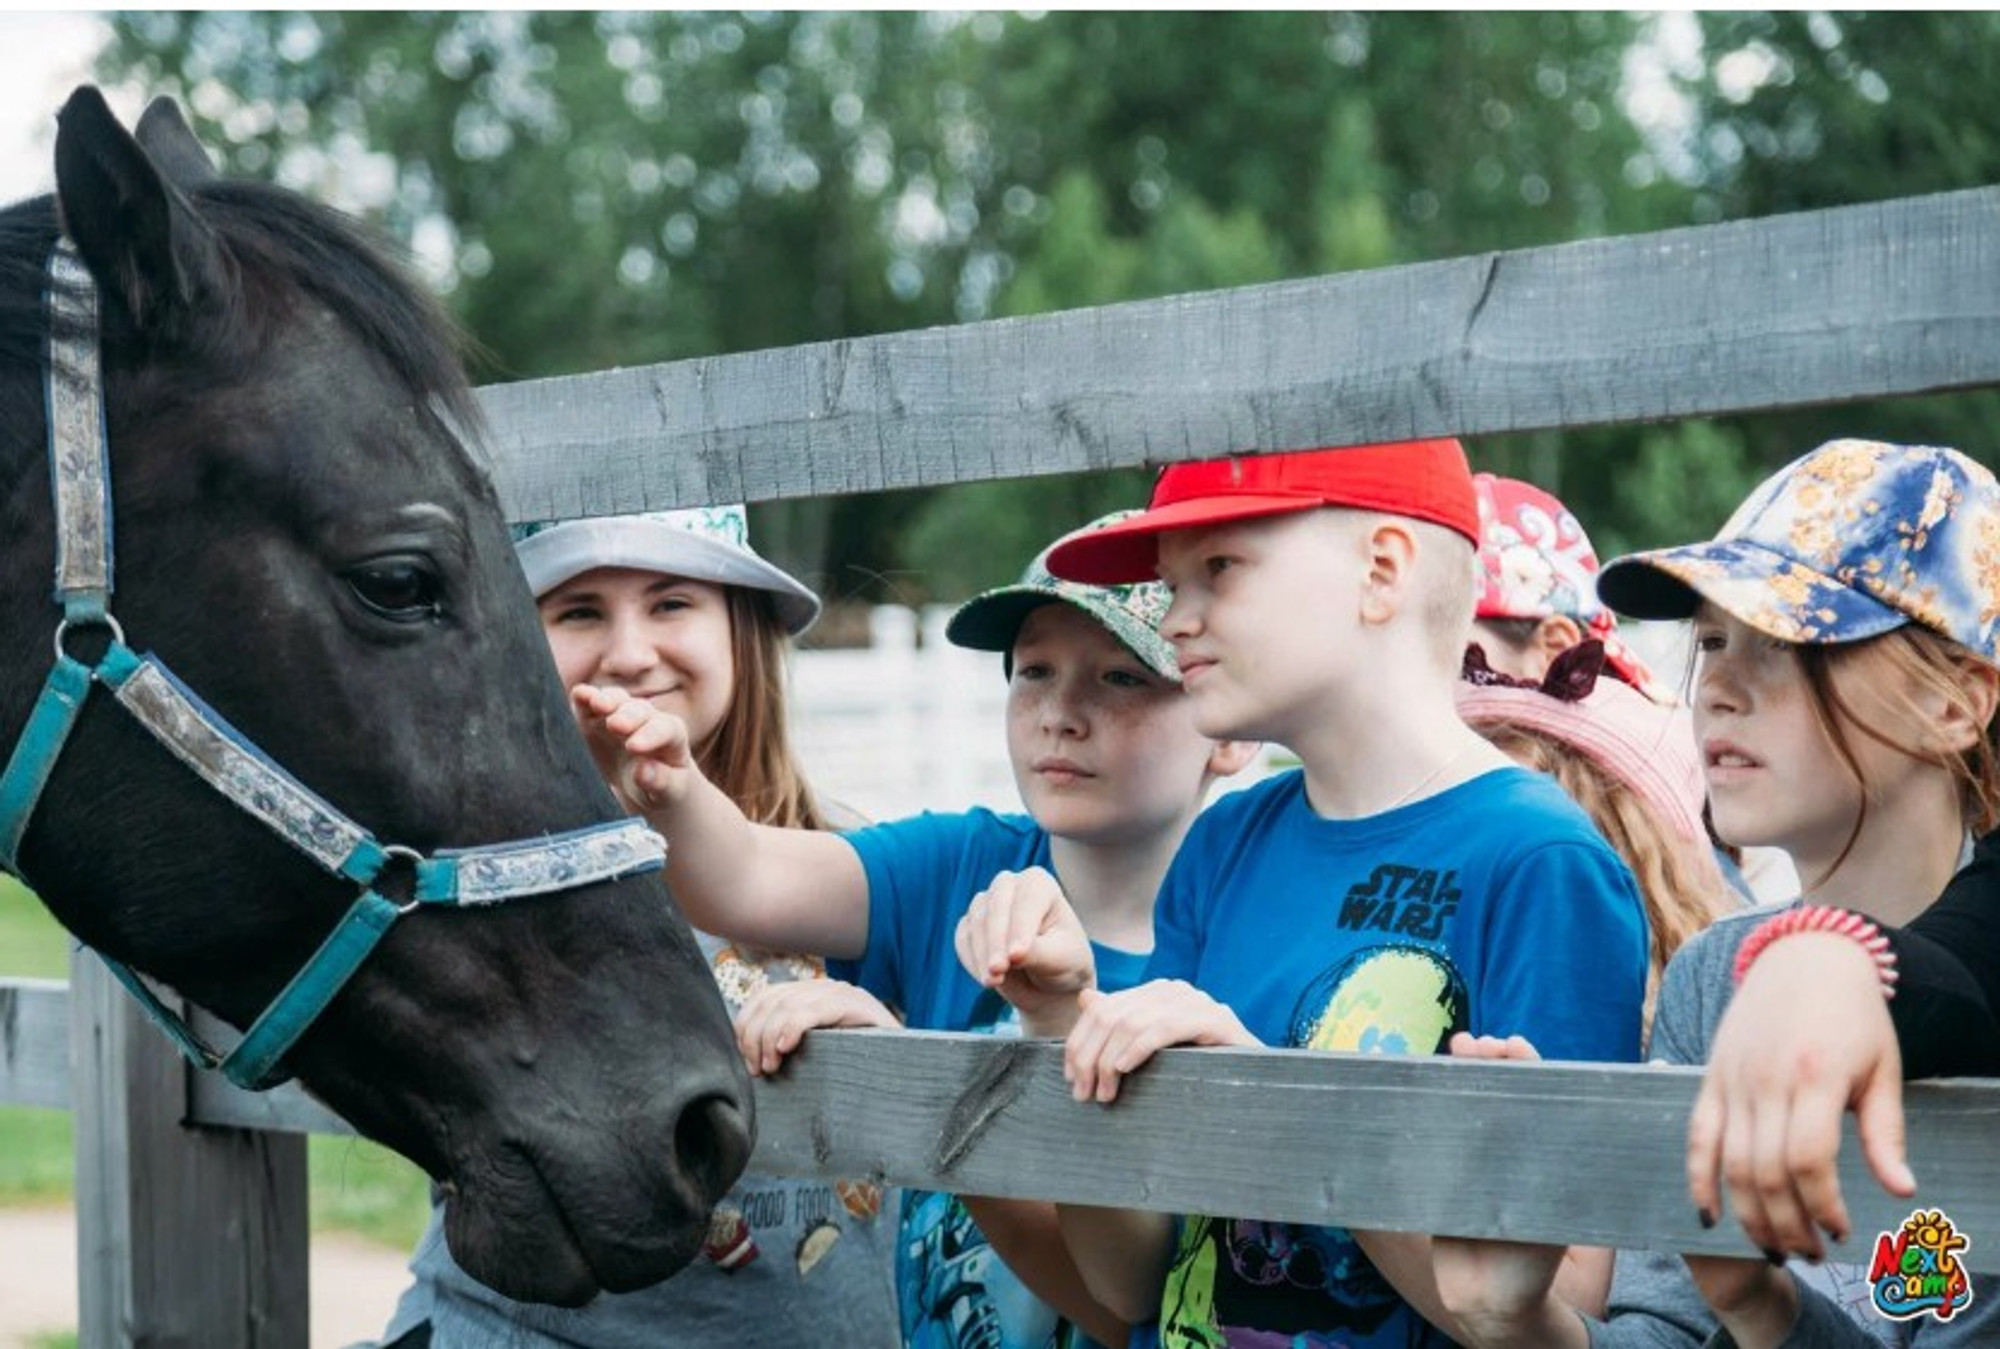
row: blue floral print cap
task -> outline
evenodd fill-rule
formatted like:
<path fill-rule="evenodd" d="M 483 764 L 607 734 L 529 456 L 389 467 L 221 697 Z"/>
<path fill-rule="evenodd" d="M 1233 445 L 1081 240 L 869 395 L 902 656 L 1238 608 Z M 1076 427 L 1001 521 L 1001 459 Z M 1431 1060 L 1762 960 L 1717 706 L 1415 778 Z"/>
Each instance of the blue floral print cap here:
<path fill-rule="evenodd" d="M 770 592 L 780 621 L 793 637 L 805 631 L 818 618 L 822 604 L 814 592 L 751 549 L 744 505 L 731 504 L 519 525 L 512 530 L 517 553 L 532 590 L 538 598 L 578 575 L 603 567 L 627 568 Z"/>
<path fill-rule="evenodd" d="M 947 623 L 946 636 L 954 644 L 972 650 L 1010 652 L 1020 627 L 1030 611 L 1052 601 L 1067 602 L 1094 618 L 1151 670 L 1178 683 L 1179 670 L 1171 644 L 1159 634 L 1159 626 L 1172 600 L 1164 584 L 1152 581 L 1113 585 L 1096 585 L 1058 579 L 1048 571 L 1047 560 L 1054 548 L 1076 536 L 1102 529 L 1140 514 L 1136 509 L 1109 513 L 1057 540 L 1032 561 L 1017 584 L 988 591 L 963 604 Z"/>
<path fill-rule="evenodd" d="M 1987 469 L 1957 450 L 1842 438 L 1823 445 L 1760 484 L 1710 543 L 1640 553 L 1614 560 L 1599 574 L 1598 593 L 1621 614 L 1642 619 L 1688 618 L 1705 599 L 1761 632 L 1797 644 L 1826 644 L 1865 640 L 1912 621 L 1954 640 L 1988 663 L 2000 666 L 2000 481 Z"/>

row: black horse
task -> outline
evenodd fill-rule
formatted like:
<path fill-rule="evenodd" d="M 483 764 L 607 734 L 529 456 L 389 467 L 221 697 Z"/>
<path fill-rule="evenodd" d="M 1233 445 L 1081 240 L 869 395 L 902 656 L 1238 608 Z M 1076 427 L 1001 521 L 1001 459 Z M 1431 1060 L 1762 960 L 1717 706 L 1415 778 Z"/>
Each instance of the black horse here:
<path fill-rule="evenodd" d="M 115 547 L 115 615 L 131 648 L 157 657 L 274 762 L 381 841 L 421 853 L 557 834 L 620 818 L 568 712 L 493 490 L 451 429 L 478 426 L 449 324 L 346 218 L 275 188 L 220 180 L 171 101 L 156 101 L 131 136 L 88 87 L 59 114 L 56 192 L 0 211 L 0 711 L 0 760 L 18 743 L 56 648 L 106 647 L 103 630 L 58 636 L 50 586 L 55 549 L 45 403 L 51 251 L 65 233 L 97 286 Z M 515 1298 L 569 1304 L 658 1282 L 698 1251 L 710 1207 L 739 1173 L 749 1151 L 751 1097 L 714 984 L 656 871 L 473 911 L 411 906 L 282 1063 L 359 1129 L 415 1160 L 444 1187 L 451 1249 L 468 1271 Z M 204 783 L 104 695 L 85 706 L 30 815 L 17 866 L 71 933 L 243 1028 L 253 1022 L 356 901 L 357 884 L 328 873 Z"/>

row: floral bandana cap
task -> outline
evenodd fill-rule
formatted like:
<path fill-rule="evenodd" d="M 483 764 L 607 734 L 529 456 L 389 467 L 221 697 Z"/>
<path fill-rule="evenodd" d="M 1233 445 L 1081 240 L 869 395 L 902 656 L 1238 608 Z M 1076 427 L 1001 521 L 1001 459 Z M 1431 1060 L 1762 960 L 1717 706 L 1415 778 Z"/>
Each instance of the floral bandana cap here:
<path fill-rule="evenodd" d="M 1578 623 L 1586 638 L 1603 642 L 1606 666 L 1613 675 L 1658 703 L 1671 704 L 1676 700 L 1639 657 L 1618 638 L 1616 619 L 1597 596 L 1598 557 L 1579 520 L 1555 496 L 1527 482 L 1480 472 L 1473 477 L 1480 527 L 1478 555 L 1482 585 L 1475 616 L 1482 619 L 1538 619 L 1561 615 Z"/>
<path fill-rule="evenodd" d="M 1107 585 L 1096 585 L 1059 579 L 1049 572 L 1046 561 L 1054 548 L 1076 535 L 1102 529 L 1140 514 L 1135 510 L 1124 510 L 1101 517 L 1049 545 L 1031 562 L 1017 584 L 988 591 L 965 603 L 951 618 L 945 634 L 954 644 L 976 650 L 1010 652 L 1022 621 L 1031 610 L 1054 599 L 1067 602 L 1092 617 L 1157 674 L 1177 682 L 1180 676 L 1172 646 L 1158 631 L 1173 598 L 1163 583 L 1152 581 Z"/>
<path fill-rule="evenodd" d="M 1823 444 L 1760 484 L 1711 542 L 1648 552 L 1613 561 L 1599 580 L 1601 597 L 1622 612 L 1642 617 L 1687 618 L 1704 599 L 1768 636 L 1799 644 L 1829 644 L 1863 640 L 1913 622 L 1955 641 L 1989 664 L 2000 665 L 2000 481 L 1986 468 L 1955 449 L 1844 439 Z"/>

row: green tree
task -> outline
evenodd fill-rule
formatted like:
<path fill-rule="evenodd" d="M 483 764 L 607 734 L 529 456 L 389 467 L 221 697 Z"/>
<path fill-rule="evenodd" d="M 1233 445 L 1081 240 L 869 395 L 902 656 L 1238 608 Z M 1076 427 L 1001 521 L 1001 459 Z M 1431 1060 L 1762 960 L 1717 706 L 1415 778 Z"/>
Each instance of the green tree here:
<path fill-rule="evenodd" d="M 1700 188 L 1694 207 L 1696 219 L 1734 219 L 1824 208 L 1989 185 L 2000 180 L 1999 14 L 1912 12 L 1841 13 L 1744 11 L 1700 14 L 1704 59 L 1686 88 L 1697 106 L 1697 133 L 1690 142 Z M 1985 391 L 1860 403 L 1722 423 L 1746 446 L 1746 460 L 1762 473 L 1778 466 L 1826 439 L 1846 435 L 1955 446 L 1993 466 L 2000 458 L 1991 429 L 2000 419 L 2000 394 Z"/>
<path fill-rule="evenodd" d="M 1976 115 L 1998 21 L 1991 16 L 1702 14 L 1702 47 L 1683 83 L 1693 129 L 1679 142 L 1637 125 L 1626 108 L 1627 70 L 1659 22 L 1621 13 L 1051 13 L 137 13 L 118 16 L 104 72 L 181 95 L 230 166 L 356 203 L 414 246 L 488 356 L 481 379 L 543 376 L 1373 267 L 1969 185 L 1994 177 L 1994 119 Z M 1601 539 L 1646 544 L 1707 532 L 1743 483 L 1837 430 L 1970 442 L 1993 401 L 1957 397 L 1702 424 L 1484 438 L 1471 447 L 1478 465 L 1537 478 L 1566 497 Z M 759 506 L 759 545 L 838 595 L 948 599 L 1010 578 L 1042 530 L 1142 496 L 1143 473 L 1084 488 L 1058 479 Z"/>

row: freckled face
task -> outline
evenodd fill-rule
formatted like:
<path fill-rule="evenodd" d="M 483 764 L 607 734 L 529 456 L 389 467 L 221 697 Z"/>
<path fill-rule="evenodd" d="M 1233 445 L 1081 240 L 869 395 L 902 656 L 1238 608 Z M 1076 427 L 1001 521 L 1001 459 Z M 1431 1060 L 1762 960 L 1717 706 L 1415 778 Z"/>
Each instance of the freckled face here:
<path fill-rule="evenodd" d="M 1184 824 L 1199 807 L 1212 743 L 1194 728 L 1191 702 L 1176 683 L 1153 672 L 1096 621 L 1070 604 L 1055 600 L 1031 611 L 1015 637 L 1007 705 L 1008 750 L 1018 789 L 1031 814 L 1052 834 L 1101 842 L 1138 839 Z"/>
<path fill-rule="evenodd" d="M 1705 603 L 1693 622 L 1697 657 L 1693 714 L 1716 832 L 1731 845 L 1780 847 L 1802 863 L 1801 870 L 1829 862 L 1844 849 L 1862 805 L 1863 790 L 1818 719 L 1796 646 L 1764 634 Z M 1885 685 L 1896 676 L 1864 650 L 1834 668 L 1834 692 L 1858 720 L 1898 744 L 1920 744 L 1920 728 L 1909 725 L 1910 714 L 1885 694 Z M 1872 800 L 1892 800 L 1914 774 L 1936 770 L 1849 723 L 1843 732 Z"/>

